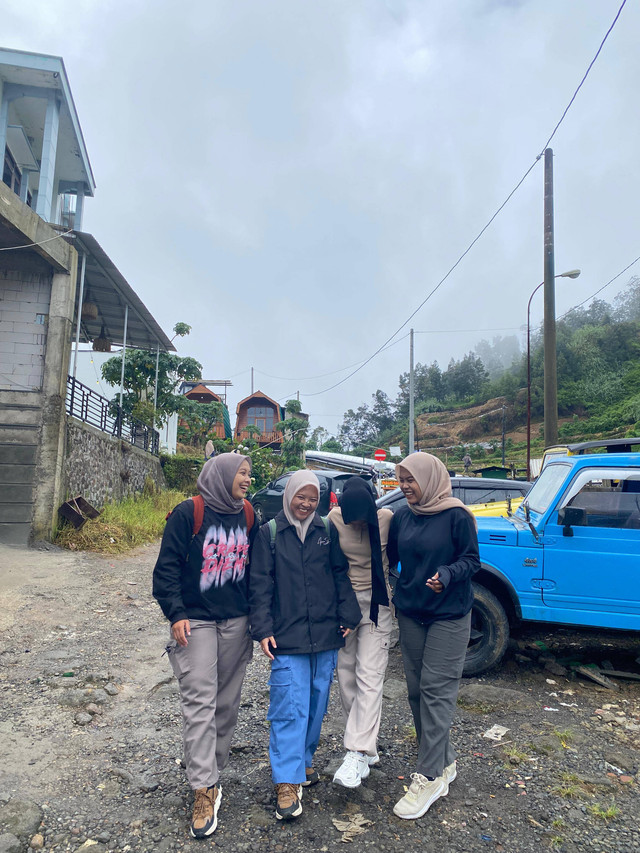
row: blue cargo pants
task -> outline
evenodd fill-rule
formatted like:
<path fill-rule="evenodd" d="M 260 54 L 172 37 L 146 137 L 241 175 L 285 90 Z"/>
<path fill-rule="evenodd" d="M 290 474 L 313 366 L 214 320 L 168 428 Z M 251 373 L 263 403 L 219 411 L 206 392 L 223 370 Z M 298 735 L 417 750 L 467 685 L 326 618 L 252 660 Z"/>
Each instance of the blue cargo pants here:
<path fill-rule="evenodd" d="M 270 690 L 270 703 L 267 719 L 271 722 L 269 751 L 274 784 L 288 783 L 300 784 L 306 781 L 305 768 L 312 766 L 313 757 L 318 745 L 323 718 L 327 710 L 330 689 L 337 660 L 338 649 L 311 654 L 277 655 L 271 665 Z"/>

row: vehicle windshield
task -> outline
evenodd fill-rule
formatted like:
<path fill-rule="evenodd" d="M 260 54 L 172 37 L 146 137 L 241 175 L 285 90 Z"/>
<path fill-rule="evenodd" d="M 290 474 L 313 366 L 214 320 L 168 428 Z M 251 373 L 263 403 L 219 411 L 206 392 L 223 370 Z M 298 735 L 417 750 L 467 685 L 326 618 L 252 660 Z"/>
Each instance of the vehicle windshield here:
<path fill-rule="evenodd" d="M 541 514 L 547 510 L 551 502 L 557 493 L 559 488 L 566 476 L 570 466 L 565 464 L 554 463 L 548 465 L 543 471 L 533 487 L 526 497 L 522 505 L 517 510 L 517 514 L 524 517 L 524 505 L 528 506 L 530 511 Z"/>

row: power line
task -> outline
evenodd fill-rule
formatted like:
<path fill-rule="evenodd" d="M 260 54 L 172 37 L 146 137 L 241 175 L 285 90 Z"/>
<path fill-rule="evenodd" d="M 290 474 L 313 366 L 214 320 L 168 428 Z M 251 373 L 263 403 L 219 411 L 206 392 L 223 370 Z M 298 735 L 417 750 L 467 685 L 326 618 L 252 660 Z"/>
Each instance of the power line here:
<path fill-rule="evenodd" d="M 605 43 L 618 20 L 623 9 L 626 4 L 626 0 L 623 1 L 612 23 L 601 42 L 595 55 L 589 65 L 578 86 L 544 146 L 533 162 L 527 169 L 524 174 L 481 230 L 446 273 L 432 289 L 418 306 L 405 320 L 398 328 L 376 351 L 345 377 L 331 386 L 320 391 L 311 393 L 306 393 L 305 396 L 317 396 L 333 390 L 350 379 L 382 351 L 424 306 L 451 275 L 492 224 L 521 186 L 543 155 L 545 150 L 558 131 L 602 50 Z"/>
<path fill-rule="evenodd" d="M 322 378 L 326 376 L 334 375 L 357 365 L 362 363 L 361 362 L 357 362 L 337 370 L 310 377 L 279 377 L 268 374 L 258 368 L 255 368 L 256 372 L 260 373 L 264 376 L 273 379 L 285 381 L 308 381 L 319 378 Z M 389 349 L 408 337 L 408 332 L 407 334 L 395 341 L 384 349 Z"/>
<path fill-rule="evenodd" d="M 633 261 L 590 296 L 571 308 L 566 312 L 556 319 L 562 319 L 575 310 L 576 310 L 587 302 L 594 298 L 607 287 L 631 268 L 640 260 L 640 256 Z"/>
<path fill-rule="evenodd" d="M 443 334 L 460 333 L 471 332 L 476 333 L 480 332 L 501 331 L 520 331 L 522 327 L 499 327 L 498 328 L 468 329 L 433 330 L 414 330 L 414 334 Z"/>

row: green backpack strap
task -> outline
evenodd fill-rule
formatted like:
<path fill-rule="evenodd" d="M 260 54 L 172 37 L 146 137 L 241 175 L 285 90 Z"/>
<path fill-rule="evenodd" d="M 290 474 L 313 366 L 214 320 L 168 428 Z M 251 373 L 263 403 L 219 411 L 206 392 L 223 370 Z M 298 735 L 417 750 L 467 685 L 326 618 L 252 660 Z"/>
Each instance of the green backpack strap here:
<path fill-rule="evenodd" d="M 271 552 L 273 556 L 275 553 L 276 525 L 275 517 L 268 522 L 270 541 Z"/>
<path fill-rule="evenodd" d="M 330 535 L 330 522 L 328 516 L 321 516 L 322 520 L 326 529 L 327 535 L 331 536 Z"/>

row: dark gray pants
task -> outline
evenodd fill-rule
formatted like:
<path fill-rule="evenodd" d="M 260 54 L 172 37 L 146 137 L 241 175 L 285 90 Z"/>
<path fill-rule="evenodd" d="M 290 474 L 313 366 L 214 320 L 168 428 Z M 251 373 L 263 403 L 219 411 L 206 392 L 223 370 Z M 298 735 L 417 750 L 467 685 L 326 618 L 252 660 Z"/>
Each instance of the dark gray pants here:
<path fill-rule="evenodd" d="M 216 622 L 190 619 L 191 634 L 186 647 L 180 647 L 173 640 L 170 644 L 169 660 L 179 683 L 183 721 L 184 756 L 188 781 L 194 790 L 215 785 L 228 761 L 230 744 L 237 720 L 242 684 L 247 664 L 252 655 L 253 646 L 248 630 L 248 616 Z"/>
<path fill-rule="evenodd" d="M 450 743 L 449 734 L 456 706 L 459 685 L 470 634 L 471 613 L 457 620 L 437 621 L 427 627 L 398 611 L 400 642 L 407 685 L 409 702 L 413 716 L 418 742 L 417 772 L 425 776 L 437 777 L 442 775 L 444 768 L 455 760 L 456 754 Z"/>

